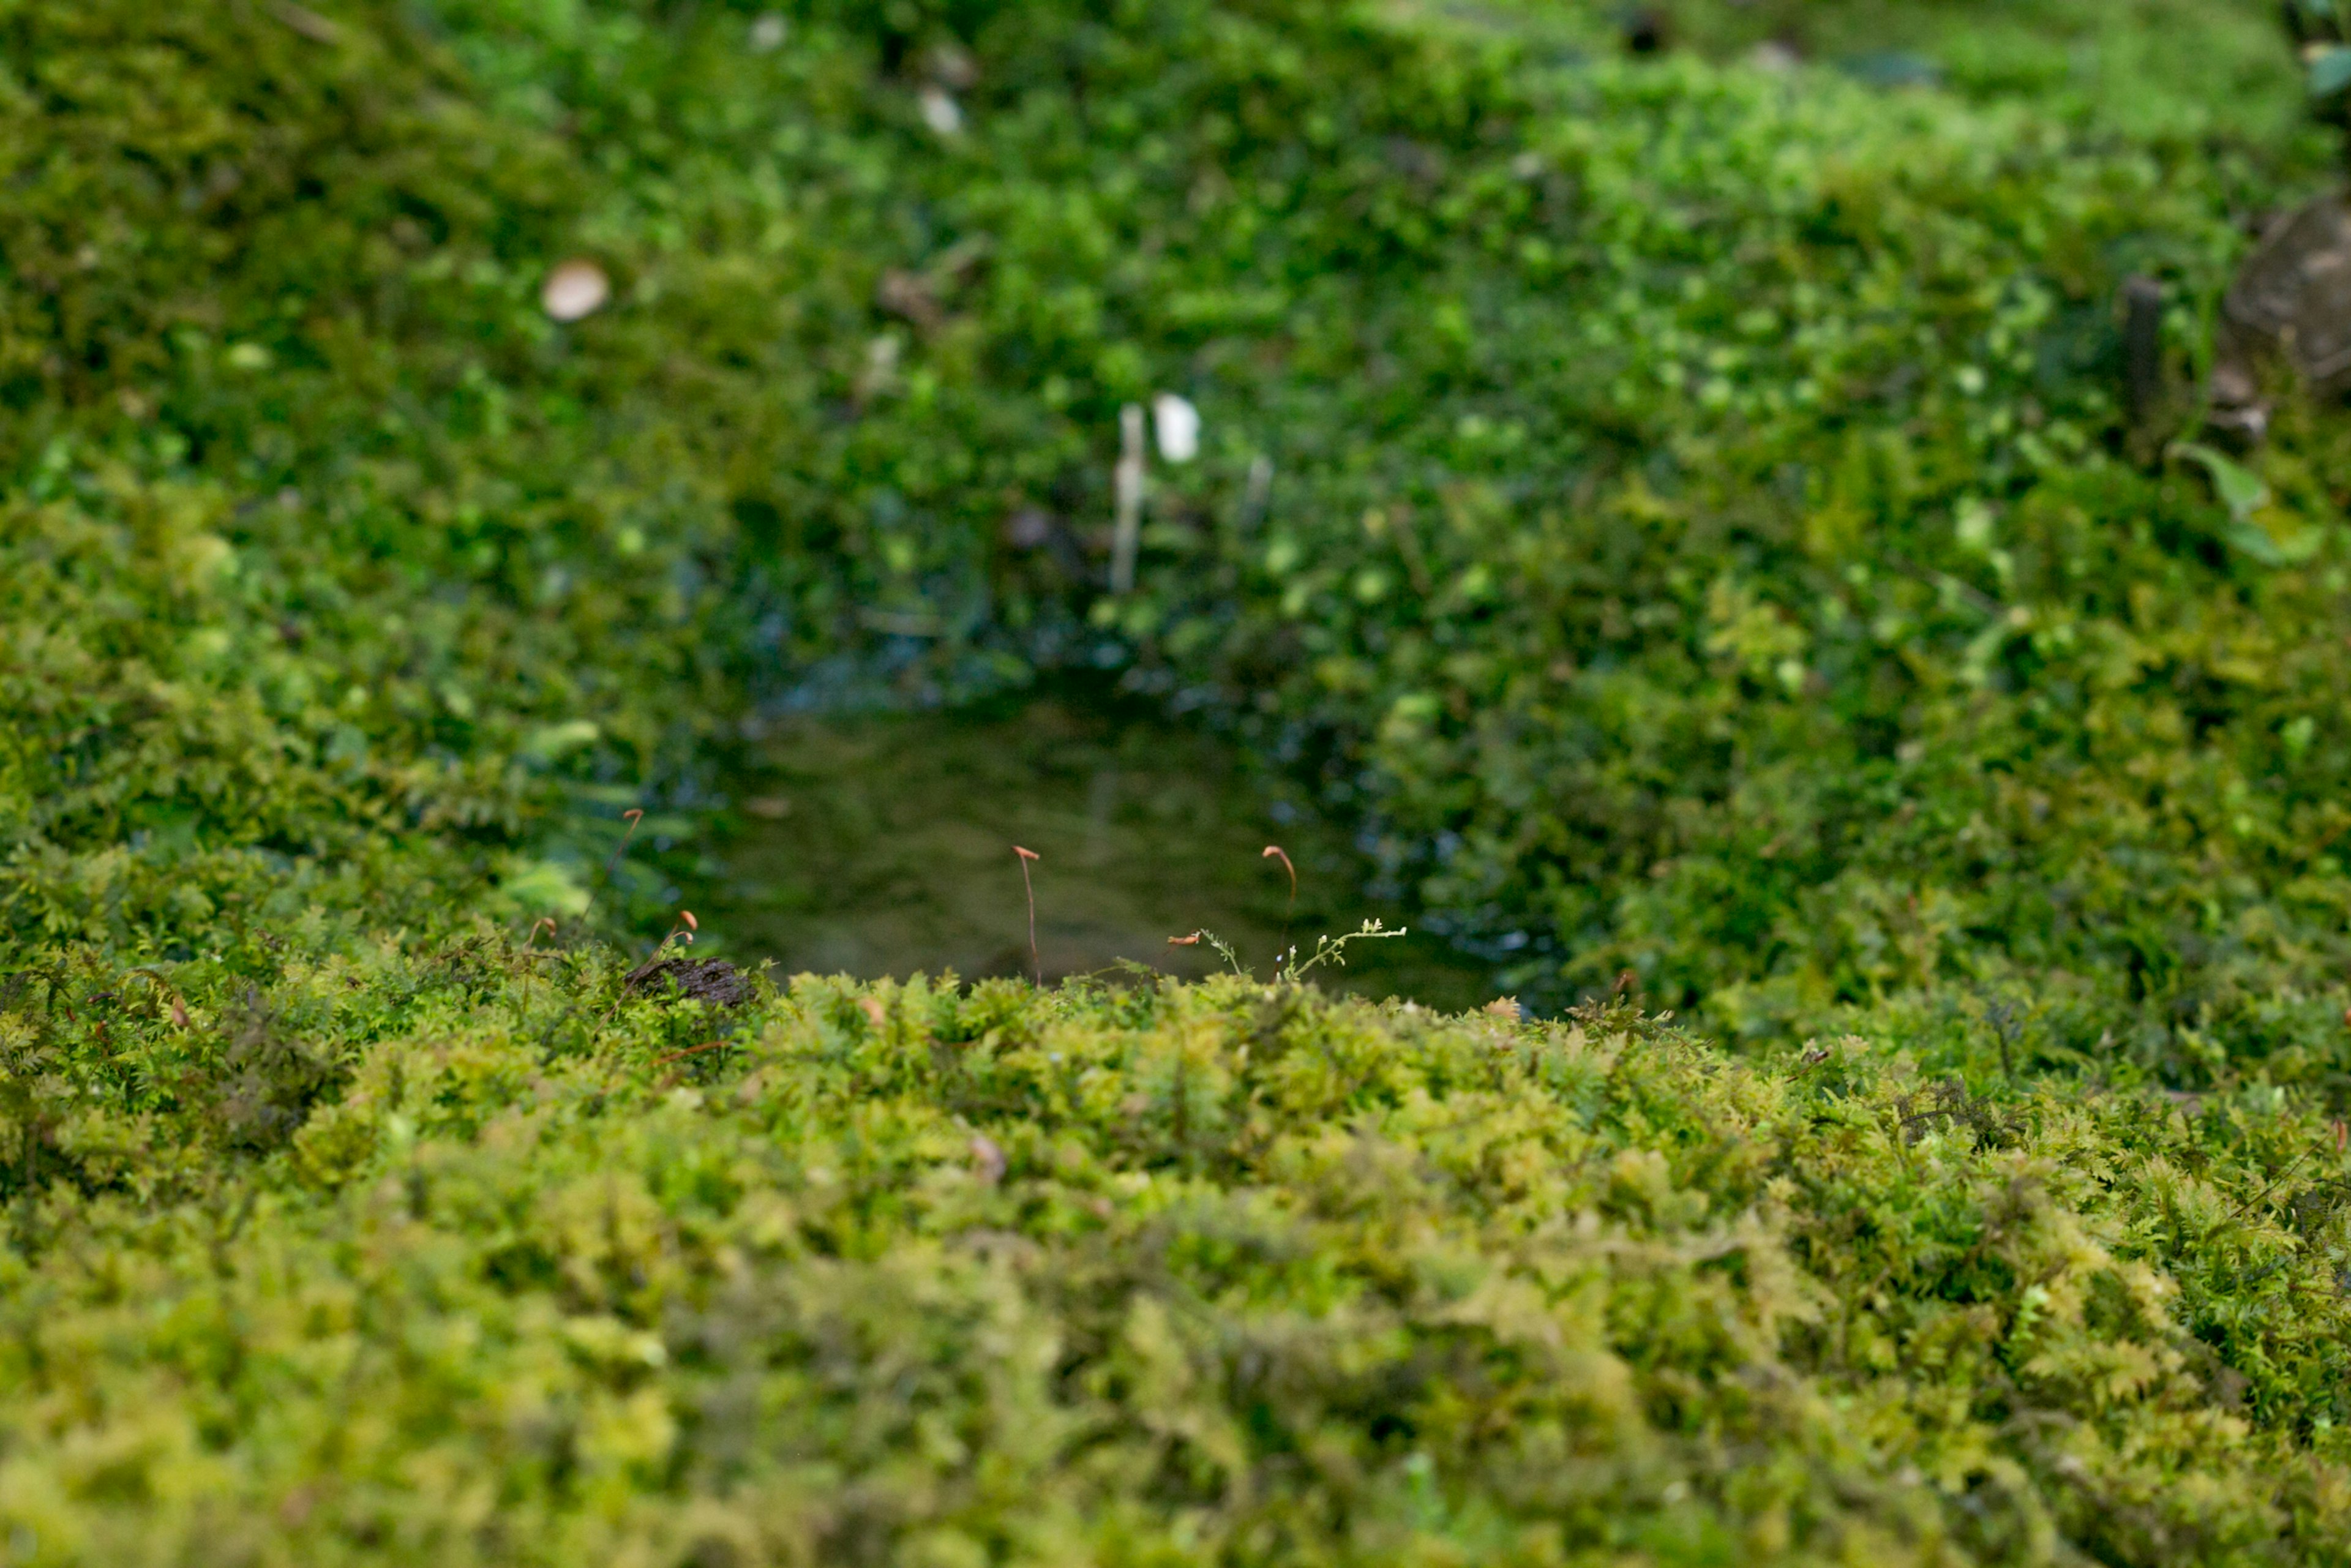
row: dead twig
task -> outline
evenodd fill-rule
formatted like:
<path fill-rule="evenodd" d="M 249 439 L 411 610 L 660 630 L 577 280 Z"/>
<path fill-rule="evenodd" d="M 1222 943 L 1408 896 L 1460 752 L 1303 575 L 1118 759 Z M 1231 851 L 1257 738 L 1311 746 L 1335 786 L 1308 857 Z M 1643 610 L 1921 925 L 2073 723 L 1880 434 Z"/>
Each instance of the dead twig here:
<path fill-rule="evenodd" d="M 292 0 L 271 0 L 268 9 L 273 17 L 292 30 L 311 41 L 324 45 L 335 45 L 342 39 L 342 29 L 340 25 Z"/>
<path fill-rule="evenodd" d="M 667 1053 L 656 1059 L 651 1065 L 656 1068 L 710 1051 L 722 1048 L 733 1042 L 723 1039 Z"/>
<path fill-rule="evenodd" d="M 2307 1159 L 2314 1151 L 2306 1148 L 2303 1153 L 2286 1166 L 2261 1192 L 2239 1206 L 2228 1216 L 2230 1222 L 2238 1219 L 2271 1197 L 2286 1179 Z"/>

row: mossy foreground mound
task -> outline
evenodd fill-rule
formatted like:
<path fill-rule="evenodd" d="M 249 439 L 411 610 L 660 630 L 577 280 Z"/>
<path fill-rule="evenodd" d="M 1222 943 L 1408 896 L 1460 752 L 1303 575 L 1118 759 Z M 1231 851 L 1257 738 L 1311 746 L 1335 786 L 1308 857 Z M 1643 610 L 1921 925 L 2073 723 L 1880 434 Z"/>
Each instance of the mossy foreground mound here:
<path fill-rule="evenodd" d="M 412 960 L 386 949 L 193 998 L 62 984 L 7 1015 L 8 1040 L 48 1053 L 44 1159 L 60 1179 L 14 1206 L 0 1277 L 0 1537 L 11 1564 L 485 1563 L 659 1564 L 2345 1563 L 2351 1560 L 2351 1184 L 2335 1134 L 2263 1094 L 2189 1105 L 2140 1093 L 2030 1092 L 1991 1102 L 1851 1040 L 1771 1070 L 1738 1061 L 1625 1005 L 1541 1023 L 1369 1005 L 1238 978 L 1126 990 L 799 980 L 731 1012 L 625 990 L 617 967 L 474 941 Z M 338 1062 L 296 1039 L 349 1043 Z"/>

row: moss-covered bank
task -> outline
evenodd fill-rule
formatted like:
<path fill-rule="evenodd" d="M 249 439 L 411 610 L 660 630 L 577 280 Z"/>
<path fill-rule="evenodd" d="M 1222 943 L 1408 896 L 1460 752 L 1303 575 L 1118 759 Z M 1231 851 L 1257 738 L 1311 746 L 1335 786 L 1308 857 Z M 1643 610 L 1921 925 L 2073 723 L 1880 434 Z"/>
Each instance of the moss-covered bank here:
<path fill-rule="evenodd" d="M 44 1052 L 45 1187 L 15 1193 L 0 1281 L 0 1533 L 10 1563 L 2340 1563 L 2351 1559 L 2350 1172 L 2336 1131 L 2263 1093 L 2188 1103 L 2141 1092 L 1983 1094 L 1855 1040 L 1761 1068 L 1621 1005 L 1535 1024 L 1505 1010 L 1453 1018 L 1240 978 L 1125 990 L 798 980 L 732 1012 L 626 990 L 614 966 L 474 939 L 412 958 L 384 948 L 180 997 L 63 980 L 6 1023 L 11 1049 Z"/>
<path fill-rule="evenodd" d="M 2113 296 L 2128 274 L 2157 281 L 2177 419 L 2248 217 L 2327 176 L 2258 112 L 2105 114 L 2075 79 L 1955 70 L 1963 95 L 1686 57 L 1624 62 L 1596 12 L 1245 0 L 789 6 L 548 0 L 15 0 L 0 23 L 0 1552 L 10 1562 L 1104 1560 L 2342 1562 L 2351 904 L 2345 420 L 2286 399 L 2271 444 L 2225 487 L 2124 425 Z M 1391 883 L 1557 1021 L 1444 1020 L 1243 981 L 1121 993 L 801 982 L 725 1019 L 627 995 L 601 940 L 649 942 L 726 811 L 712 759 L 761 711 L 951 702 L 1083 667 L 1253 747 L 1361 831 Z M 1104 586 L 1120 408 L 1164 392 L 1204 413 L 1200 455 L 1157 467 L 1134 591 Z M 2154 83 L 2246 57 L 2243 22 L 2146 2 Z M 538 289 L 567 256 L 604 269 L 608 307 L 558 324 Z M 1729 1048 L 1621 1012 L 1564 1015 L 1621 985 Z M 1938 6 L 1935 37 L 2022 13 Z"/>

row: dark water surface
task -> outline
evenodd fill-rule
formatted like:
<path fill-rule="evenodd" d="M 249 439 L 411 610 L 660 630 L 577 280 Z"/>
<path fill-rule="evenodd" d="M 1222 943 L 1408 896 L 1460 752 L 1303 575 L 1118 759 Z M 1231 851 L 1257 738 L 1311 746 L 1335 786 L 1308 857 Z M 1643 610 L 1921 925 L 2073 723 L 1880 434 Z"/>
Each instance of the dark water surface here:
<path fill-rule="evenodd" d="M 1403 908 L 1361 896 L 1368 868 L 1343 831 L 1279 807 L 1271 791 L 1215 739 L 1166 723 L 1069 701 L 1040 700 L 1011 715 L 872 716 L 793 722 L 768 734 L 731 787 L 746 827 L 724 850 L 721 884 L 705 894 L 705 918 L 737 958 L 774 958 L 781 970 L 876 976 L 952 970 L 966 978 L 1029 973 L 1028 913 L 1014 843 L 1033 849 L 1037 936 L 1046 977 L 1117 972 L 1121 959 L 1193 977 L 1222 967 L 1210 946 L 1171 947 L 1166 938 L 1208 928 L 1263 977 L 1287 938 L 1311 953 L 1317 933 L 1352 931 L 1368 917 L 1409 925 Z M 1416 930 L 1396 940 L 1352 944 L 1345 967 L 1317 975 L 1329 988 L 1460 1009 L 1493 999 L 1486 967 Z M 1261 851 L 1279 842 L 1299 867 L 1300 898 L 1287 923 L 1288 877 Z"/>

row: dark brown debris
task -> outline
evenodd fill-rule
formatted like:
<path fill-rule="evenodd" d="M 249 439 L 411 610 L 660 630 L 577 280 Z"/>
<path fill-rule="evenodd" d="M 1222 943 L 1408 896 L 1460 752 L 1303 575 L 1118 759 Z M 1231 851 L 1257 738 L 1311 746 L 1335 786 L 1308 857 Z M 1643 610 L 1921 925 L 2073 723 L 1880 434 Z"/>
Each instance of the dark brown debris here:
<path fill-rule="evenodd" d="M 2271 410 L 2262 394 L 2258 367 L 2265 361 L 2283 361 L 2318 397 L 2334 399 L 2351 393 L 2351 208 L 2341 194 L 2328 194 L 2273 221 L 2226 295 L 2218 329 L 2210 386 L 2213 426 L 2254 444 L 2264 435 Z"/>
<path fill-rule="evenodd" d="M 2164 393 L 2161 325 L 2165 296 L 2159 282 L 2142 276 L 2132 276 L 2123 285 L 2124 326 L 2123 336 L 2126 402 L 2134 426 L 2145 426 L 2152 423 L 2159 413 Z"/>
<path fill-rule="evenodd" d="M 883 312 L 904 319 L 925 332 L 936 330 L 945 321 L 945 312 L 936 297 L 934 284 L 924 276 L 893 267 L 884 272 L 876 288 L 876 303 Z"/>
<path fill-rule="evenodd" d="M 726 1008 L 740 1007 L 751 1000 L 754 988 L 750 976 L 724 960 L 673 958 L 647 963 L 630 973 L 623 983 L 628 990 L 638 993 L 677 997 Z"/>

